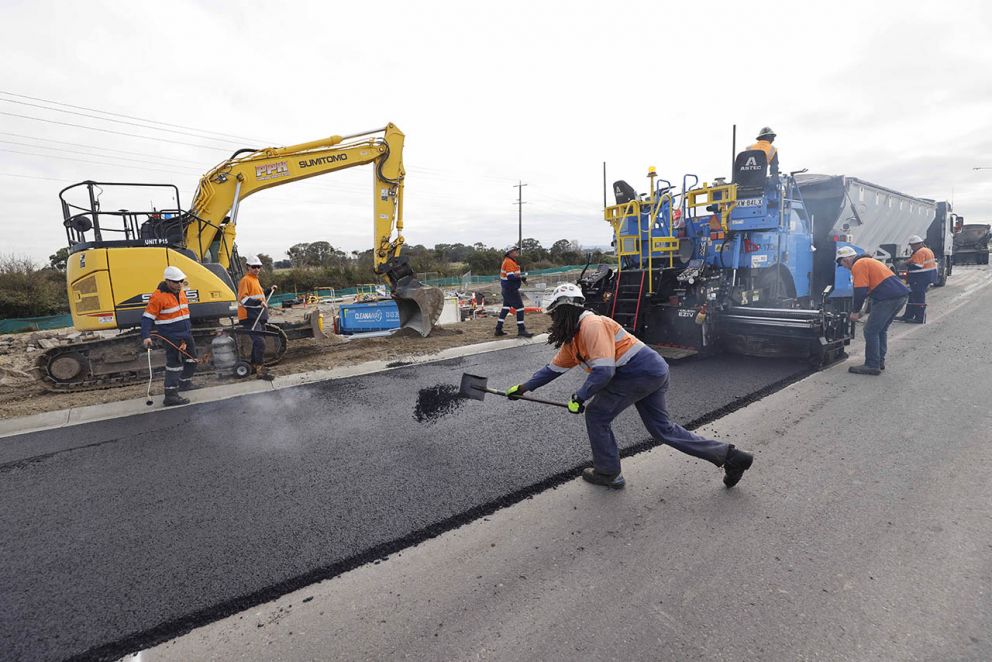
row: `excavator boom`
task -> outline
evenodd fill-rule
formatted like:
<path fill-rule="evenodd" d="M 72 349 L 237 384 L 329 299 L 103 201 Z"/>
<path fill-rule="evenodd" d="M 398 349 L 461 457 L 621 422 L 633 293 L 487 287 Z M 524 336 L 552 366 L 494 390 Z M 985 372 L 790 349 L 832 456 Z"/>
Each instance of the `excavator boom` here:
<path fill-rule="evenodd" d="M 187 247 L 195 253 L 200 261 L 214 261 L 229 269 L 233 253 L 239 203 L 247 197 L 261 190 L 308 178 L 367 164 L 374 164 L 373 226 L 373 264 L 375 272 L 389 282 L 400 312 L 401 326 L 415 329 L 424 336 L 428 335 L 439 317 L 443 303 L 443 293 L 421 285 L 409 271 L 400 255 L 403 244 L 403 190 L 405 174 L 402 159 L 404 135 L 395 125 L 389 124 L 381 129 L 347 136 L 334 136 L 292 146 L 257 150 L 240 150 L 206 174 L 201 181 L 190 210 L 185 237 Z"/>

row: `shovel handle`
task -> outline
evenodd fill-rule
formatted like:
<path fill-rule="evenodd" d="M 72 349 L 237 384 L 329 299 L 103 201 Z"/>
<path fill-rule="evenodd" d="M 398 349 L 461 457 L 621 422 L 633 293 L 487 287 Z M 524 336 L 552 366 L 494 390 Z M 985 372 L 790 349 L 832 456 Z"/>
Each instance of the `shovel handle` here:
<path fill-rule="evenodd" d="M 513 400 L 523 400 L 560 407 L 567 408 L 567 404 L 559 402 L 547 400 L 530 396 L 522 395 L 514 398 L 510 398 L 506 393 L 495 389 L 485 388 L 484 390 L 489 393 L 502 396 Z"/>

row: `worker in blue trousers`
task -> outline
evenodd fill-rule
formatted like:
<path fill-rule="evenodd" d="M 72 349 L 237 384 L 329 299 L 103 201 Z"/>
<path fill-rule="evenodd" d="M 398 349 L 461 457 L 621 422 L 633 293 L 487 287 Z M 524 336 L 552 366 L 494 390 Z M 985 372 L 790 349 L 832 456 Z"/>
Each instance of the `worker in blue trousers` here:
<path fill-rule="evenodd" d="M 926 315 L 926 290 L 937 281 L 937 263 L 933 251 L 925 246 L 924 239 L 918 235 L 912 235 L 908 239 L 912 253 L 906 264 L 907 272 L 907 279 L 910 290 L 908 301 L 904 314 L 896 319 L 900 321 L 920 324 L 925 323 Z"/>
<path fill-rule="evenodd" d="M 494 334 L 496 336 L 503 336 L 508 335 L 503 329 L 504 322 L 511 308 L 515 308 L 516 313 L 517 333 L 518 337 L 529 338 L 534 335 L 525 329 L 524 312 L 524 305 L 519 291 L 522 283 L 526 283 L 526 275 L 522 273 L 519 263 L 519 248 L 514 246 L 505 253 L 500 272 L 502 304 Z"/>
<path fill-rule="evenodd" d="M 648 432 L 656 439 L 686 454 L 709 461 L 726 472 L 723 481 L 727 487 L 735 486 L 752 463 L 754 456 L 729 444 L 693 434 L 670 419 L 665 398 L 670 384 L 669 367 L 660 355 L 627 332 L 616 321 L 584 309 L 585 300 L 580 288 L 573 284 L 563 284 L 555 289 L 545 310 L 553 318 L 548 342 L 559 350 L 550 363 L 535 373 L 526 383 L 515 385 L 506 391 L 507 398 L 513 400 L 552 381 L 579 364 L 589 373 L 585 382 L 570 398 L 567 407 L 574 414 L 584 414 L 593 457 L 593 466 L 583 471 L 582 478 L 588 482 L 616 489 L 624 487 L 618 445 L 611 426 L 613 420 L 631 405 L 635 406 Z"/>
<path fill-rule="evenodd" d="M 870 299 L 871 305 L 869 318 L 864 327 L 865 349 L 865 361 L 863 365 L 849 367 L 849 373 L 879 376 L 884 369 L 887 350 L 887 331 L 892 322 L 907 303 L 909 290 L 895 274 L 882 262 L 866 255 L 858 255 L 851 246 L 843 246 L 836 251 L 836 263 L 850 270 L 853 278 L 853 310 L 848 317 L 855 322 L 860 320 L 864 303 Z"/>

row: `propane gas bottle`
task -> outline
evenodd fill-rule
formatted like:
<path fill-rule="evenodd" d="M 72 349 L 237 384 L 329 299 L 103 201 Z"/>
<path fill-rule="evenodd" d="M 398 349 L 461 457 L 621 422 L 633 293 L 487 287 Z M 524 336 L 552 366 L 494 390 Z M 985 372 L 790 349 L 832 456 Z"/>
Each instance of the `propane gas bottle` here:
<path fill-rule="evenodd" d="M 213 359 L 213 365 L 219 376 L 231 373 L 239 360 L 237 352 L 236 341 L 230 336 L 225 333 L 217 336 L 211 341 L 211 347 Z"/>

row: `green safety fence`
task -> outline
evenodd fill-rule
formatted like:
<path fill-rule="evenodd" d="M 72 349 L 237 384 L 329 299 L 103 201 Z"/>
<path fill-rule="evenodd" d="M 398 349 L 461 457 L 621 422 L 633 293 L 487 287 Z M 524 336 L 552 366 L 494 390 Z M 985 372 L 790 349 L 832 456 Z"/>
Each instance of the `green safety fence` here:
<path fill-rule="evenodd" d="M 494 283 L 499 279 L 498 273 L 490 275 L 474 275 L 470 277 L 459 276 L 431 279 L 426 279 L 422 281 L 425 285 L 442 288 L 458 288 L 464 285 L 474 285 Z M 573 265 L 560 266 L 538 270 L 529 270 L 527 275 L 531 278 L 538 276 L 546 276 L 584 269 L 585 264 Z M 315 293 L 312 291 L 307 292 L 274 294 L 270 300 L 270 304 L 281 306 L 284 302 L 293 300 L 299 297 Z M 332 294 L 336 297 L 345 297 L 354 295 L 359 292 L 359 288 L 355 287 L 334 289 Z M 331 296 L 331 288 L 317 288 L 317 296 Z"/>
<path fill-rule="evenodd" d="M 18 333 L 23 332 L 56 329 L 64 328 L 72 326 L 72 320 L 71 315 L 66 314 L 52 316 L 21 318 L 12 318 L 0 320 L 0 334 Z"/>

